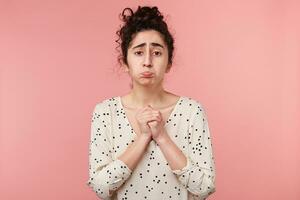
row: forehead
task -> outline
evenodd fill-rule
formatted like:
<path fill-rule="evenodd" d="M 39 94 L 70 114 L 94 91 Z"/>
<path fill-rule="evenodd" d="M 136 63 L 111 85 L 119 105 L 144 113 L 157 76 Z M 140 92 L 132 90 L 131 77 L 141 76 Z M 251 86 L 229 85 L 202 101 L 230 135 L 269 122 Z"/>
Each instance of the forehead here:
<path fill-rule="evenodd" d="M 149 44 L 153 43 L 157 43 L 163 46 L 165 46 L 165 44 L 161 34 L 158 32 L 154 30 L 145 30 L 147 31 L 142 31 L 137 33 L 134 37 L 129 46 L 129 48 L 132 48 L 143 43 Z"/>

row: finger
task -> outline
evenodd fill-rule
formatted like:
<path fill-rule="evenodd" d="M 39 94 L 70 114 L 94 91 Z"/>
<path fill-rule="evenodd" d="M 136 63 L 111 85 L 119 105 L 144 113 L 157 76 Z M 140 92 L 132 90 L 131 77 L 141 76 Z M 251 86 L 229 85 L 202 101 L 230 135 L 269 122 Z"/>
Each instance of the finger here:
<path fill-rule="evenodd" d="M 147 113 L 145 114 L 141 114 L 143 115 L 139 116 L 139 119 L 144 120 L 149 120 L 154 118 L 159 117 L 159 116 L 152 113 Z"/>
<path fill-rule="evenodd" d="M 153 124 L 153 123 L 158 121 L 154 120 L 151 120 L 146 122 L 148 123 L 146 124 Z"/>
<path fill-rule="evenodd" d="M 155 109 L 150 105 L 148 105 L 150 109 L 154 112 L 159 112 L 159 110 Z"/>
<path fill-rule="evenodd" d="M 158 121 L 154 120 L 149 121 L 147 123 L 148 125 L 152 125 L 153 126 L 154 125 L 155 127 L 158 123 Z"/>
<path fill-rule="evenodd" d="M 140 113 L 142 113 L 150 109 L 146 107 L 144 107 L 140 109 Z"/>
<path fill-rule="evenodd" d="M 152 110 L 152 107 L 150 105 L 148 105 L 142 108 L 145 110 Z"/>
<path fill-rule="evenodd" d="M 136 118 L 144 122 L 152 119 L 152 117 L 156 117 L 156 120 L 161 120 L 162 117 L 160 113 L 158 112 L 160 111 L 152 111 L 149 110 L 145 111 L 142 113 L 136 115 Z"/>
<path fill-rule="evenodd" d="M 155 116 L 153 115 L 157 116 L 160 114 L 150 111 L 146 111 L 142 113 L 141 112 L 141 116 Z"/>
<path fill-rule="evenodd" d="M 159 111 L 157 110 L 152 110 L 152 113 L 159 114 Z"/>
<path fill-rule="evenodd" d="M 151 110 L 152 109 L 148 106 L 144 106 L 144 107 L 137 109 L 141 112 L 143 112 L 147 110 Z"/>
<path fill-rule="evenodd" d="M 150 121 L 160 121 L 160 119 L 156 116 L 147 116 L 149 117 L 145 117 L 140 120 L 145 123 L 146 123 Z"/>
<path fill-rule="evenodd" d="M 144 112 L 155 114 L 159 114 L 159 112 L 154 110 L 147 110 Z"/>
<path fill-rule="evenodd" d="M 157 112 L 158 111 L 151 106 L 152 105 L 148 105 L 146 106 L 147 110 L 149 110 L 153 112 Z"/>
<path fill-rule="evenodd" d="M 139 113 L 136 114 L 136 118 L 142 118 L 146 116 L 149 116 L 153 113 L 149 110 L 144 110 L 146 111 L 143 111 Z"/>
<path fill-rule="evenodd" d="M 160 117 L 158 116 L 153 116 L 148 120 L 150 120 L 159 121 L 157 122 L 161 121 Z"/>
<path fill-rule="evenodd" d="M 153 117 L 157 119 L 155 120 L 161 121 L 162 117 L 160 115 L 156 114 L 154 114 Z"/>
<path fill-rule="evenodd" d="M 152 113 L 152 116 L 157 118 L 158 119 L 162 118 L 160 114 L 158 113 Z"/>

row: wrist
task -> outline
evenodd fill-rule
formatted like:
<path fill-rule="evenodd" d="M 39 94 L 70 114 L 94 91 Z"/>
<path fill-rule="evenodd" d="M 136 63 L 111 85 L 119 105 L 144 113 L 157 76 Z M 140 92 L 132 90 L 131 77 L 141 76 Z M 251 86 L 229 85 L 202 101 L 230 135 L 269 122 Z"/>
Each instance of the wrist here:
<path fill-rule="evenodd" d="M 140 134 L 136 137 L 140 140 L 146 142 L 150 142 L 152 139 L 151 134 Z"/>
<path fill-rule="evenodd" d="M 169 138 L 168 134 L 165 132 L 161 133 L 158 137 L 154 138 L 154 139 L 158 145 L 159 145 L 166 142 Z"/>

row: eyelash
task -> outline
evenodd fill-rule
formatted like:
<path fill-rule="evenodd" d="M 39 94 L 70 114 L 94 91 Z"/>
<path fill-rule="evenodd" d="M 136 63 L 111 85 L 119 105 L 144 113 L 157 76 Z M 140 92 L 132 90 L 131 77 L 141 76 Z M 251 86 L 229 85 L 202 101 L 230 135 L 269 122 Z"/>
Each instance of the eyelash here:
<path fill-rule="evenodd" d="M 135 54 L 143 51 L 137 51 L 133 54 L 137 55 L 141 55 L 139 54 Z M 159 53 L 159 55 L 158 56 L 162 54 L 161 52 L 157 51 L 153 52 L 155 53 Z"/>

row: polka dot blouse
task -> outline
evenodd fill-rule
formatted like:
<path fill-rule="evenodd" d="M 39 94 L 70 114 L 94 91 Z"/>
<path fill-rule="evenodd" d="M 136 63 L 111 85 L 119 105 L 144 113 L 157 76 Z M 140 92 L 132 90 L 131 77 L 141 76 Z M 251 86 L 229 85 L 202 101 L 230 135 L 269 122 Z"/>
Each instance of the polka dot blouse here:
<path fill-rule="evenodd" d="M 166 130 L 173 142 L 177 145 L 187 158 L 187 163 L 185 167 L 179 170 L 172 170 L 156 142 L 152 140 L 147 147 L 143 156 L 139 161 L 138 165 L 132 171 L 123 161 L 117 159 L 135 139 L 136 135 L 124 111 L 120 96 L 115 96 L 97 103 L 93 111 L 91 118 L 91 131 L 89 147 L 89 178 L 86 184 L 93 190 L 100 199 L 107 200 L 143 200 L 141 199 L 155 200 L 159 199 L 164 200 L 168 199 L 175 200 L 204 200 L 211 194 L 215 192 L 215 166 L 212 148 L 212 141 L 209 130 L 207 118 L 203 107 L 198 101 L 186 96 L 180 96 L 180 97 L 168 118 L 165 125 Z M 115 190 L 112 194 L 108 190 Z"/>

